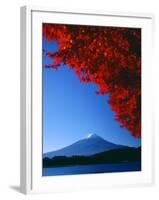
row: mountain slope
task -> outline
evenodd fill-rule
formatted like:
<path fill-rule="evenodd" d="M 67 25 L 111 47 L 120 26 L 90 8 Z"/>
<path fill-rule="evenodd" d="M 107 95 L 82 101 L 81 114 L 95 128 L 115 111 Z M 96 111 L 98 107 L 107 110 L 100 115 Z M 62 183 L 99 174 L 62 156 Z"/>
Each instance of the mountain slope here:
<path fill-rule="evenodd" d="M 105 140 L 101 137 L 95 134 L 91 135 L 88 138 L 80 140 L 68 146 L 58 150 L 50 152 L 43 154 L 43 157 L 46 157 L 51 158 L 55 156 L 66 156 L 81 155 L 86 156 L 91 155 L 105 151 L 111 150 L 112 149 L 116 149 L 125 147 L 125 146 L 114 144 Z"/>

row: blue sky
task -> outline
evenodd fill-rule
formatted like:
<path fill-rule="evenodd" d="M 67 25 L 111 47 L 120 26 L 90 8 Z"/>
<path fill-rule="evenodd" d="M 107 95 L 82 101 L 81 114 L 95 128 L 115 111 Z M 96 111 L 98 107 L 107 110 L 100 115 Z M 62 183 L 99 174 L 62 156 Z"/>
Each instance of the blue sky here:
<path fill-rule="evenodd" d="M 71 144 L 81 139 L 86 138 L 90 134 L 94 133 L 99 135 L 105 139 L 112 142 L 117 144 L 121 144 L 131 146 L 139 146 L 141 143 L 141 139 L 137 139 L 131 136 L 128 130 L 121 128 L 119 123 L 114 120 L 114 114 L 111 110 L 110 106 L 107 102 L 109 97 L 108 95 L 103 96 L 95 94 L 98 89 L 97 86 L 91 83 L 84 84 L 80 82 L 80 81 L 73 71 L 67 65 L 61 67 L 57 70 L 44 67 L 45 65 L 50 64 L 51 60 L 47 56 L 43 55 L 43 151 L 44 153 L 50 151 L 59 149 L 63 147 Z M 47 51 L 56 52 L 59 47 L 53 42 L 49 42 L 45 39 L 43 39 L 43 50 Z"/>

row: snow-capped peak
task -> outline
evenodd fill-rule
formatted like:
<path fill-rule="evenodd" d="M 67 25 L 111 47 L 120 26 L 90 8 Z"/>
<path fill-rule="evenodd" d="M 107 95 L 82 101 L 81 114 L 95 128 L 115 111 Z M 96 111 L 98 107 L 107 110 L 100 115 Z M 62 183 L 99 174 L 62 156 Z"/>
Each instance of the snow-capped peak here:
<path fill-rule="evenodd" d="M 89 134 L 88 134 L 87 138 L 89 139 L 90 138 L 95 138 L 100 137 L 96 134 L 91 134 L 93 133 Z"/>

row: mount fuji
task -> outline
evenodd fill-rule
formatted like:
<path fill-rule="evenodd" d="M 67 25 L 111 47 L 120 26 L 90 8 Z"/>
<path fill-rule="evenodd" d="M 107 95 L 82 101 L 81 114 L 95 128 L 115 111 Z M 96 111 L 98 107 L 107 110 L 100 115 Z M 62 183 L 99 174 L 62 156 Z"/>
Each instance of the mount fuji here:
<path fill-rule="evenodd" d="M 87 138 L 80 140 L 70 145 L 55 151 L 48 152 L 43 154 L 43 158 L 48 157 L 48 158 L 52 158 L 56 156 L 65 156 L 69 157 L 74 156 L 88 156 L 102 152 L 107 151 L 114 149 L 120 149 L 126 147 L 126 146 L 115 144 L 108 141 L 107 141 L 101 137 L 96 134 L 89 134 Z"/>

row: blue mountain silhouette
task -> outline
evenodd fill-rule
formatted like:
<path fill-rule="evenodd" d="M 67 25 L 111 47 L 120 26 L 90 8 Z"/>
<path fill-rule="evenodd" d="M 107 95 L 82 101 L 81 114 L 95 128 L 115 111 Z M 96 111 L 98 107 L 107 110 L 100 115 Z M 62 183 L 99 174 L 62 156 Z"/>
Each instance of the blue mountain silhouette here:
<path fill-rule="evenodd" d="M 117 149 L 126 147 L 126 146 L 115 144 L 107 141 L 101 137 L 96 134 L 92 134 L 87 138 L 80 140 L 70 145 L 58 150 L 49 152 L 43 154 L 43 158 L 47 157 L 50 158 L 51 158 L 55 156 L 72 156 L 76 155 L 81 156 L 83 155 L 84 156 L 92 155 L 98 153 L 111 150 L 113 149 Z"/>

